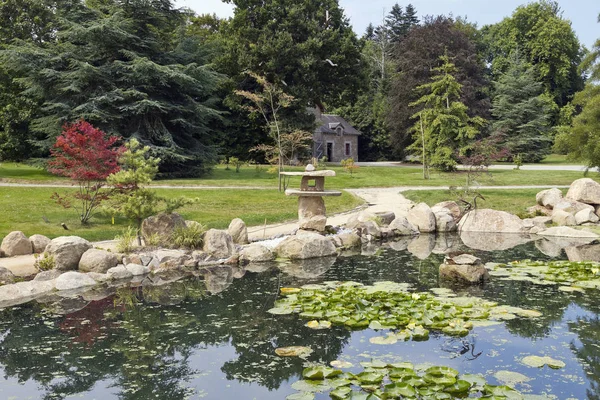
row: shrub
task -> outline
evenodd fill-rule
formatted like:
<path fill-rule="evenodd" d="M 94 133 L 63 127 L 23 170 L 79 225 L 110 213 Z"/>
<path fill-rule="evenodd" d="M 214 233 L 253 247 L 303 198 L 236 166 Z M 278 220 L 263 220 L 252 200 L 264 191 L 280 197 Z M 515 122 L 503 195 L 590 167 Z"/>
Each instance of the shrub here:
<path fill-rule="evenodd" d="M 133 249 L 135 240 L 137 236 L 137 231 L 133 227 L 129 226 L 122 231 L 121 235 L 116 236 L 117 243 L 116 248 L 118 252 L 123 253 L 130 253 Z"/>
<path fill-rule="evenodd" d="M 46 271 L 54 269 L 55 265 L 55 261 L 54 256 L 48 253 L 44 252 L 42 256 L 38 254 L 33 255 L 35 258 L 34 267 L 41 271 Z"/>
<path fill-rule="evenodd" d="M 359 166 L 355 165 L 355 161 L 351 157 L 349 158 L 341 161 L 341 164 L 344 169 L 351 174 L 351 176 L 358 170 Z"/>
<path fill-rule="evenodd" d="M 191 249 L 197 249 L 202 247 L 203 243 L 203 236 L 206 231 L 206 227 L 202 225 L 198 224 L 187 227 L 177 227 L 174 231 L 172 235 L 172 241 L 176 247 Z"/>

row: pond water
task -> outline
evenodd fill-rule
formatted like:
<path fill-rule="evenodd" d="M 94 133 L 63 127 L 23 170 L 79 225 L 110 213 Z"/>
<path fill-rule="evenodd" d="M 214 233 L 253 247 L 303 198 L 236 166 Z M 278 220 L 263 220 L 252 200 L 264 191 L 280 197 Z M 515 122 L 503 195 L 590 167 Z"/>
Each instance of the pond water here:
<path fill-rule="evenodd" d="M 272 307 L 281 287 L 292 287 L 334 280 L 350 280 L 366 284 L 382 281 L 407 282 L 420 292 L 438 286 L 438 267 L 444 255 L 432 254 L 427 259 L 419 259 L 406 251 L 383 247 L 370 256 L 354 255 L 297 266 L 253 266 L 246 270 L 228 270 L 224 279 L 217 270 L 213 275 L 187 279 L 159 287 L 130 288 L 67 298 L 51 297 L 0 311 L 0 399 L 116 398 L 123 399 L 281 399 L 298 392 L 291 386 L 302 378 L 303 367 L 317 363 L 327 365 L 336 359 L 354 364 L 348 371 L 361 372 L 360 362 L 376 360 L 450 366 L 463 373 L 482 373 L 490 384 L 503 384 L 496 375 L 500 371 L 518 372 L 527 380 L 511 385 L 523 393 L 544 394 L 560 399 L 600 399 L 600 297 L 595 289 L 575 294 L 562 292 L 556 286 L 541 286 L 526 282 L 494 279 L 485 286 L 456 291 L 462 295 L 477 296 L 504 304 L 540 311 L 544 316 L 533 319 L 513 319 L 494 326 L 476 327 L 465 337 L 452 337 L 432 330 L 428 341 L 401 341 L 387 345 L 372 344 L 368 339 L 382 334 L 370 329 L 354 331 L 338 326 L 323 330 L 310 330 L 297 315 L 273 315 L 266 312 Z M 549 260 L 532 242 L 508 250 L 491 252 L 475 251 L 484 261 L 504 262 L 527 258 Z M 519 361 L 527 355 L 548 356 L 566 363 L 562 369 L 535 368 L 524 365 Z M 309 346 L 314 352 L 304 360 L 296 357 L 284 358 L 275 355 L 275 349 L 283 346 Z M 329 399 L 327 392 L 315 394 L 317 399 Z"/>

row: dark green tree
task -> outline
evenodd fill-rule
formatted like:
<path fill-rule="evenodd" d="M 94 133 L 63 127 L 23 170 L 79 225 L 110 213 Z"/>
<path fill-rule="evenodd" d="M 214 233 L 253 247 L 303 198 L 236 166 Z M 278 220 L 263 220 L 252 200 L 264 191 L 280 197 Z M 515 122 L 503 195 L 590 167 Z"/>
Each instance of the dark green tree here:
<path fill-rule="evenodd" d="M 494 120 L 492 126 L 493 130 L 503 133 L 506 139 L 504 146 L 515 156 L 519 155 L 526 162 L 539 162 L 548 154 L 552 143 L 552 139 L 549 134 L 550 130 L 550 113 L 553 103 L 551 98 L 543 92 L 543 84 L 535 80 L 535 70 L 516 53 L 511 56 L 511 63 L 506 72 L 501 74 L 498 80 L 494 82 L 494 91 L 492 109 Z"/>
<path fill-rule="evenodd" d="M 413 26 L 418 25 L 419 21 L 416 10 L 412 4 L 407 5 L 404 11 L 403 9 L 396 3 L 385 18 L 385 26 L 388 32 L 390 42 L 396 43 L 402 40 Z"/>

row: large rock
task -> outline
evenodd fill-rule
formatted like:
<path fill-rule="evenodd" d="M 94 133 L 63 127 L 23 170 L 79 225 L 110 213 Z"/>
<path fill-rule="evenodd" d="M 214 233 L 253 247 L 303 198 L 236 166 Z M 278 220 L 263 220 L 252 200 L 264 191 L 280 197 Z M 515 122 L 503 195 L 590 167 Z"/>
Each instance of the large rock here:
<path fill-rule="evenodd" d="M 595 211 L 594 207 L 588 204 L 583 203 L 572 200 L 564 200 L 554 205 L 553 213 L 560 210 L 571 213 L 573 215 L 580 211 L 584 209 L 589 209 Z"/>
<path fill-rule="evenodd" d="M 588 178 L 582 178 L 574 181 L 571 185 L 567 193 L 566 198 L 572 200 L 583 203 L 590 204 L 600 204 L 600 184 L 592 179 Z"/>
<path fill-rule="evenodd" d="M 436 204 L 432 207 L 432 211 L 435 208 L 443 208 L 448 210 L 453 217 L 455 221 L 459 221 L 462 216 L 462 211 L 458 204 L 454 201 L 445 201 Z"/>
<path fill-rule="evenodd" d="M 441 264 L 439 268 L 439 273 L 440 279 L 465 284 L 476 284 L 481 283 L 489 279 L 489 275 L 487 270 L 481 263 L 473 265 L 465 264 L 464 265 L 458 264 Z"/>
<path fill-rule="evenodd" d="M 562 226 L 572 226 L 577 224 L 574 215 L 570 213 L 560 209 L 556 209 L 553 211 L 552 218 L 552 222 L 557 225 Z"/>
<path fill-rule="evenodd" d="M 11 271 L 6 268 L 2 267 L 0 267 L 0 285 L 4 285 L 14 283 L 15 279 L 14 275 Z"/>
<path fill-rule="evenodd" d="M 57 290 L 70 290 L 88 286 L 92 286 L 96 285 L 96 281 L 88 275 L 84 273 L 74 271 L 70 271 L 60 275 L 59 277 L 55 279 L 54 283 Z"/>
<path fill-rule="evenodd" d="M 360 236 L 354 233 L 342 233 L 337 235 L 341 243 L 341 247 L 345 249 L 349 249 L 357 247 L 360 247 L 362 243 Z"/>
<path fill-rule="evenodd" d="M 322 197 L 316 196 L 300 196 L 298 200 L 298 207 L 299 225 L 300 229 L 311 230 L 322 232 L 324 232 L 326 225 L 326 210 L 325 203 Z"/>
<path fill-rule="evenodd" d="M 600 219 L 593 210 L 587 209 L 585 209 L 580 211 L 575 214 L 575 220 L 578 226 L 579 225 L 586 223 L 595 223 L 599 221 Z"/>
<path fill-rule="evenodd" d="M 33 249 L 31 241 L 27 238 L 23 232 L 19 231 L 13 231 L 6 236 L 2 241 L 0 248 L 4 253 L 8 257 L 31 254 L 33 253 Z"/>
<path fill-rule="evenodd" d="M 133 276 L 133 272 L 127 268 L 123 265 L 118 265 L 106 271 L 106 273 L 109 277 L 110 279 L 114 280 L 131 279 Z"/>
<path fill-rule="evenodd" d="M 41 295 L 47 294 L 55 289 L 54 282 L 43 282 L 27 281 L 25 282 L 19 282 L 12 284 L 0 286 L 0 308 L 2 308 L 24 303 L 32 299 Z"/>
<path fill-rule="evenodd" d="M 596 233 L 581 229 L 575 229 L 570 227 L 564 226 L 560 226 L 556 227 L 552 227 L 538 233 L 538 235 L 545 236 L 565 237 L 572 238 L 585 238 L 592 239 L 599 238 L 600 236 Z"/>
<path fill-rule="evenodd" d="M 278 257 L 293 259 L 306 259 L 331 256 L 336 255 L 336 249 L 333 243 L 327 238 L 321 235 L 308 233 L 300 235 L 289 236 L 276 246 L 275 251 Z"/>
<path fill-rule="evenodd" d="M 247 263 L 264 262 L 272 261 L 275 257 L 272 251 L 267 247 L 261 244 L 257 243 L 253 243 L 242 248 L 240 252 L 240 259 L 243 263 Z"/>
<path fill-rule="evenodd" d="M 53 239 L 47 247 L 46 252 L 54 256 L 55 264 L 55 269 L 63 271 L 73 270 L 77 269 L 80 260 L 83 254 L 93 246 L 85 239 L 75 236 L 63 236 Z"/>
<path fill-rule="evenodd" d="M 552 213 L 552 209 L 535 204 L 537 205 L 533 206 L 527 208 L 527 212 L 529 215 L 540 216 L 550 216 Z"/>
<path fill-rule="evenodd" d="M 30 235 L 29 239 L 32 244 L 33 248 L 33 253 L 43 253 L 48 244 L 52 241 L 47 237 L 43 235 L 37 234 L 35 234 L 31 236 Z"/>
<path fill-rule="evenodd" d="M 145 219 L 142 224 L 142 235 L 145 237 L 149 237 L 155 235 L 159 237 L 162 242 L 166 242 L 169 241 L 175 229 L 179 227 L 187 227 L 184 218 L 180 215 L 176 213 L 161 213 L 159 214 Z"/>
<path fill-rule="evenodd" d="M 360 229 L 365 222 L 373 222 L 378 224 L 379 218 L 376 214 L 368 211 L 362 211 L 355 214 L 351 215 L 348 219 L 346 223 L 346 227 L 350 229 Z"/>
<path fill-rule="evenodd" d="M 561 190 L 555 188 L 544 190 L 536 194 L 536 203 L 541 206 L 550 208 L 554 208 L 555 205 L 559 203 L 563 200 L 563 196 Z"/>
<path fill-rule="evenodd" d="M 243 220 L 239 218 L 236 218 L 231 221 L 227 231 L 232 238 L 235 244 L 248 244 L 248 233 L 246 225 Z"/>
<path fill-rule="evenodd" d="M 517 216 L 506 212 L 489 209 L 477 209 L 469 212 L 462 217 L 459 223 L 459 230 L 462 232 L 481 232 L 504 233 L 520 233 L 523 229 L 523 224 L 521 219 Z"/>
<path fill-rule="evenodd" d="M 388 226 L 396 217 L 395 213 L 390 211 L 383 211 L 379 212 L 375 212 L 375 214 L 381 226 Z"/>
<path fill-rule="evenodd" d="M 115 254 L 105 250 L 95 249 L 88 249 L 82 256 L 79 262 L 79 270 L 82 272 L 90 272 L 105 273 L 111 268 L 116 267 L 119 262 Z"/>
<path fill-rule="evenodd" d="M 227 232 L 222 230 L 211 229 L 206 232 L 204 238 L 204 242 L 203 251 L 204 251 L 220 259 L 228 258 L 234 253 L 235 247 L 232 237 Z"/>
<path fill-rule="evenodd" d="M 408 212 L 407 216 L 407 220 L 421 232 L 427 233 L 431 232 L 435 232 L 436 228 L 436 221 L 435 216 L 433 212 L 429 206 L 425 203 L 419 203 Z"/>
<path fill-rule="evenodd" d="M 600 244 L 589 244 L 591 245 L 586 245 L 574 247 L 570 247 L 564 248 L 569 261 L 589 261 L 600 262 Z"/>
<path fill-rule="evenodd" d="M 432 208 L 436 221 L 436 232 L 451 232 L 456 230 L 457 228 L 456 222 L 453 215 L 449 209 L 442 207 L 434 206 Z"/>
<path fill-rule="evenodd" d="M 389 227 L 395 235 L 400 236 L 409 236 L 416 235 L 420 232 L 415 226 L 411 224 L 405 216 L 397 216 L 392 222 Z"/>

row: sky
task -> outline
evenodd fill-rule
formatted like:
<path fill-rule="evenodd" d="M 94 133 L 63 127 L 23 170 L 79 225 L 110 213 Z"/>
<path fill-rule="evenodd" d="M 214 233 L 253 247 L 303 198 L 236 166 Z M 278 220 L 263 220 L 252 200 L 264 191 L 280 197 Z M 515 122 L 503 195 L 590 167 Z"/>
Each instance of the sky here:
<path fill-rule="evenodd" d="M 401 6 L 412 3 L 420 16 L 427 15 L 452 14 L 456 16 L 467 17 L 468 21 L 475 22 L 480 26 L 498 22 L 506 16 L 510 16 L 515 8 L 522 4 L 526 4 L 528 0 L 411 0 L 407 1 L 387 0 L 338 0 L 341 6 L 357 34 L 362 35 L 369 23 L 376 25 L 381 22 L 383 12 L 387 13 L 396 2 Z M 571 20 L 574 30 L 582 43 L 589 49 L 600 36 L 600 24 L 597 20 L 600 9 L 600 0 L 559 0 L 558 2 L 565 18 Z M 175 4 L 180 7 L 188 7 L 198 13 L 215 13 L 221 17 L 228 17 L 233 15 L 233 7 L 219 0 L 175 0 Z"/>

